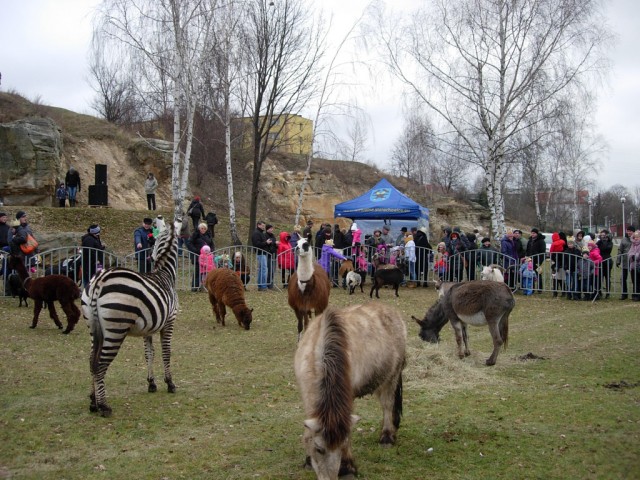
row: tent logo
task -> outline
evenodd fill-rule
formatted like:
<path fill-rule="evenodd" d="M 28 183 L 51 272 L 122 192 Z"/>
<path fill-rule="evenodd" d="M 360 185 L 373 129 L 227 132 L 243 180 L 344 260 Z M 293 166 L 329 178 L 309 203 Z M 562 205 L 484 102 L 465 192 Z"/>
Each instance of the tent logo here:
<path fill-rule="evenodd" d="M 378 202 L 386 200 L 390 197 L 391 192 L 391 188 L 380 188 L 371 192 L 370 199 L 370 201 L 374 202 Z"/>

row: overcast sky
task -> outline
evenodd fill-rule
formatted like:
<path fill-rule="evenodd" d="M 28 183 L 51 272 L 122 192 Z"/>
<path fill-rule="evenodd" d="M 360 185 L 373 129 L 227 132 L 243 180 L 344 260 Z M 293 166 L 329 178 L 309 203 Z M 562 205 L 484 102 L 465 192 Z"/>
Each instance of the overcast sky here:
<path fill-rule="evenodd" d="M 0 72 L 2 76 L 0 90 L 6 91 L 14 90 L 31 100 L 38 99 L 42 103 L 85 113 L 93 114 L 89 106 L 93 93 L 87 82 L 87 54 L 91 32 L 91 13 L 98 0 L 0 0 Z M 597 118 L 600 132 L 609 144 L 609 155 L 598 176 L 599 185 L 606 188 L 618 183 L 630 188 L 640 185 L 640 171 L 638 159 L 640 152 L 640 28 L 640 0 L 609 0 L 607 10 L 609 23 L 620 40 L 610 54 L 614 64 L 609 84 L 599 92 L 599 108 Z M 373 132 L 369 137 L 370 146 L 367 155 L 380 166 L 385 166 L 392 146 L 402 128 L 401 101 L 398 91 L 391 88 L 380 89 L 368 97 L 364 106 L 372 121 Z M 344 30 L 359 16 L 369 0 L 320 0 L 324 6 L 337 12 L 336 35 L 341 38 Z M 395 4 L 407 5 L 420 3 L 416 0 L 396 0 Z"/>

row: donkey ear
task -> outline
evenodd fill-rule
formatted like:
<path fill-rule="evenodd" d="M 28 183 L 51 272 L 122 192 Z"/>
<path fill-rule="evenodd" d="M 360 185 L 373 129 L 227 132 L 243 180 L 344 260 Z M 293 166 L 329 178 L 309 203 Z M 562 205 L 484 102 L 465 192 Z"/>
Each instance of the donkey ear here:
<path fill-rule="evenodd" d="M 252 307 L 250 310 L 251 314 L 252 313 L 254 309 Z"/>
<path fill-rule="evenodd" d="M 420 325 L 422 326 L 423 324 L 423 320 L 419 319 L 412 315 L 411 318 L 415 321 Z"/>

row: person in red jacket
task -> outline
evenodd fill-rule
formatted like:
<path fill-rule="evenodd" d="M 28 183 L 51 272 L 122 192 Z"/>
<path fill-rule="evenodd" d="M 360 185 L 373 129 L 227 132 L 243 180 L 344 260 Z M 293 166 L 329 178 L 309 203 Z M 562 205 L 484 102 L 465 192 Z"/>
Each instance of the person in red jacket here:
<path fill-rule="evenodd" d="M 281 278 L 283 286 L 287 287 L 292 273 L 295 269 L 295 259 L 294 250 L 290 243 L 291 236 L 288 232 L 282 231 L 279 235 L 279 241 L 277 249 L 277 259 L 278 265 L 281 270 Z"/>
<path fill-rule="evenodd" d="M 553 297 L 558 297 L 558 291 L 562 291 L 565 278 L 564 260 L 564 256 L 563 252 L 567 249 L 566 236 L 563 232 L 554 232 L 552 235 L 552 242 L 550 246 L 550 256 L 552 268 L 553 288 Z M 566 295 L 563 291 L 562 296 Z"/>

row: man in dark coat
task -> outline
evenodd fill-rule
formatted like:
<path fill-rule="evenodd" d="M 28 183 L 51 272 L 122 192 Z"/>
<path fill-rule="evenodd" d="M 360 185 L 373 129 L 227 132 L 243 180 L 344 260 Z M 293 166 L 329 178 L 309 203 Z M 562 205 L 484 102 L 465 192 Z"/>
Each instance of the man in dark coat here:
<path fill-rule="evenodd" d="M 422 287 L 427 287 L 427 280 L 430 269 L 429 266 L 429 259 L 432 248 L 428 240 L 427 231 L 426 227 L 422 227 L 419 229 L 413 227 L 411 232 L 416 246 L 416 273 L 418 281 L 417 286 Z"/>
<path fill-rule="evenodd" d="M 100 238 L 100 225 L 94 224 L 87 229 L 87 233 L 81 238 L 82 252 L 82 276 L 84 289 L 87 289 L 91 279 L 97 271 L 99 265 L 104 267 L 104 251 L 105 247 Z"/>
<path fill-rule="evenodd" d="M 215 238 L 215 227 L 218 223 L 217 215 L 213 212 L 209 212 L 206 216 L 205 218 L 208 228 L 208 232 L 212 239 Z"/>
<path fill-rule="evenodd" d="M 599 274 L 601 278 L 600 285 L 606 290 L 606 294 L 605 298 L 609 299 L 611 286 L 610 283 L 610 274 L 613 262 L 611 256 L 613 245 L 611 234 L 608 229 L 603 229 L 600 233 L 596 245 L 599 249 L 602 257 L 602 262 Z"/>
<path fill-rule="evenodd" d="M 187 215 L 192 218 L 193 226 L 194 230 L 197 230 L 201 218 L 205 217 L 204 207 L 201 202 L 201 198 L 199 196 L 195 196 L 191 202 L 187 210 Z"/>
<path fill-rule="evenodd" d="M 532 228 L 530 237 L 527 243 L 526 252 L 526 256 L 532 257 L 533 265 L 533 269 L 537 271 L 539 264 L 545 260 L 546 248 L 545 235 L 539 233 L 538 228 Z M 538 293 L 542 293 L 543 285 L 543 276 L 538 274 Z"/>
<path fill-rule="evenodd" d="M 151 254 L 150 248 L 154 246 L 155 240 L 153 236 L 152 225 L 152 218 L 144 218 L 141 226 L 134 231 L 134 247 L 136 252 L 136 256 L 138 264 L 138 271 L 141 273 L 147 273 L 152 271 Z"/>
<path fill-rule="evenodd" d="M 269 253 L 270 241 L 267 237 L 265 231 L 265 223 L 262 221 L 257 221 L 256 230 L 252 233 L 251 242 L 256 249 L 256 254 L 258 265 L 258 291 L 266 291 L 268 288 L 267 278 L 268 268 L 267 258 Z"/>

